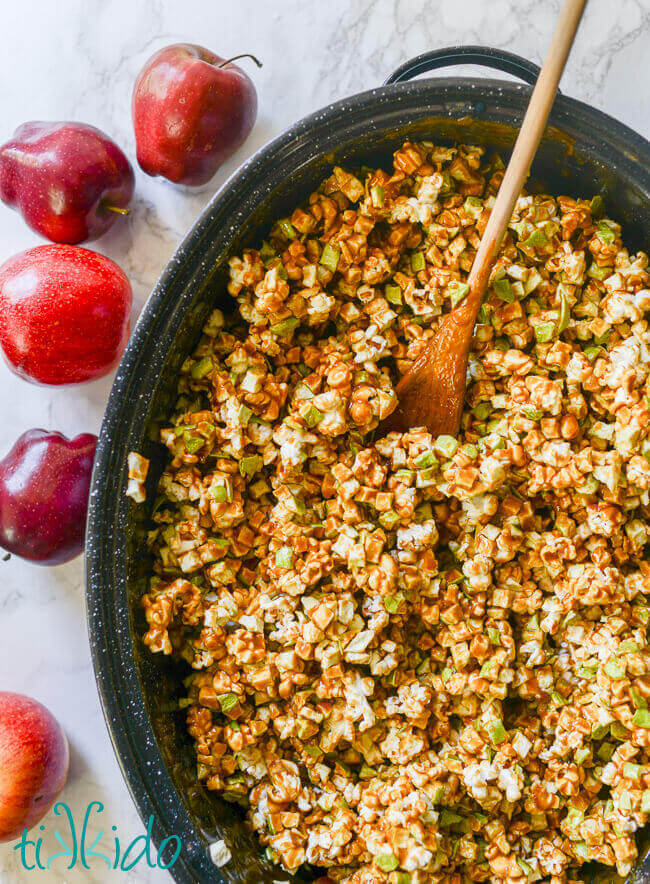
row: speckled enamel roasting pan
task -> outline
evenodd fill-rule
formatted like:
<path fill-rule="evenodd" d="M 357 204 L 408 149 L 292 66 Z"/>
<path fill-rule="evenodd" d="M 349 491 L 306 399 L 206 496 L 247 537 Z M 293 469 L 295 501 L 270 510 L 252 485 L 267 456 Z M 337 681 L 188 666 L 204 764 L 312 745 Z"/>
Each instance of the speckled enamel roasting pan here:
<path fill-rule="evenodd" d="M 166 454 L 157 441 L 157 427 L 172 412 L 178 369 L 195 342 L 212 305 L 226 306 L 227 258 L 247 245 L 259 243 L 271 219 L 285 215 L 330 172 L 333 162 L 352 167 L 385 163 L 405 138 L 486 144 L 508 156 L 539 68 L 512 54 L 479 47 L 460 47 L 425 54 L 405 64 L 380 87 L 339 101 L 300 121 L 253 156 L 212 199 L 167 266 L 144 309 L 119 368 L 104 418 L 94 471 L 87 535 L 87 601 L 89 632 L 97 682 L 109 730 L 123 773 L 143 820 L 153 816 L 155 841 L 174 833 L 182 839 L 183 850 L 172 871 L 178 882 L 234 882 L 251 884 L 288 878 L 277 869 L 271 870 L 256 840 L 245 831 L 239 809 L 206 792 L 196 779 L 193 755 L 182 712 L 174 711 L 180 685 L 179 667 L 147 652 L 140 639 L 144 624 L 138 601 L 145 588 L 149 563 L 144 540 L 154 488 Z M 646 248 L 650 240 L 650 143 L 616 120 L 574 99 L 559 94 L 531 175 L 553 193 L 587 197 L 602 193 L 609 214 L 623 224 L 627 245 Z M 127 453 L 135 449 L 151 459 L 148 504 L 135 506 L 125 497 Z M 524 79 L 525 83 L 479 78 L 410 78 L 438 67 L 470 63 L 498 69 Z M 220 870 L 211 863 L 206 847 L 210 841 L 224 836 L 232 849 L 233 861 Z M 612 872 L 592 869 L 585 876 L 586 881 L 618 882 Z M 628 878 L 630 883 L 650 882 L 649 859 Z M 306 867 L 293 880 L 312 882 L 318 873 Z"/>

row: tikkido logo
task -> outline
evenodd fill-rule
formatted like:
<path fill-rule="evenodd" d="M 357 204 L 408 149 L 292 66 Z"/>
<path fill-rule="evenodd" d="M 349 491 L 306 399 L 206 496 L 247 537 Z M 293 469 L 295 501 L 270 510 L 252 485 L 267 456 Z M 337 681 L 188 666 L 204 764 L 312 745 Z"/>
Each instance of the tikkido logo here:
<path fill-rule="evenodd" d="M 57 802 L 53 809 L 56 815 L 63 817 L 68 830 L 64 835 L 56 828 L 52 834 L 62 849 L 47 856 L 43 837 L 28 838 L 28 829 L 23 830 L 21 840 L 12 848 L 19 852 L 19 860 L 25 870 L 49 870 L 55 861 L 61 865 L 68 859 L 67 869 L 82 868 L 90 870 L 89 861 L 105 863 L 109 870 L 129 871 L 144 860 L 149 868 L 171 869 L 180 856 L 182 846 L 179 836 L 172 835 L 163 839 L 157 851 L 152 842 L 153 816 L 149 817 L 146 834 L 134 838 L 123 851 L 115 824 L 111 826 L 113 846 L 106 848 L 102 841 L 105 832 L 100 828 L 90 844 L 89 823 L 93 813 L 102 814 L 105 805 L 98 801 L 92 801 L 86 809 L 81 827 L 77 828 L 71 809 L 65 802 Z M 46 832 L 45 825 L 39 825 L 40 832 Z"/>

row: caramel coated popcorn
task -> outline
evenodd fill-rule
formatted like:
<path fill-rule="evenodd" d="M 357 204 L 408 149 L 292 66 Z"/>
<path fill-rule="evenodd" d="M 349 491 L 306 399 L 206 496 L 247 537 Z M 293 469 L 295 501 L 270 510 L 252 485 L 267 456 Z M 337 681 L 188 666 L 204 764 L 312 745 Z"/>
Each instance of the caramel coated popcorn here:
<path fill-rule="evenodd" d="M 290 871 L 310 862 L 335 882 L 354 884 L 461 884 L 467 882 L 574 884 L 584 880 L 581 865 L 594 860 L 627 875 L 637 858 L 635 835 L 650 815 L 650 651 L 648 644 L 650 565 L 645 559 L 650 501 L 650 422 L 648 372 L 650 290 L 646 255 L 627 252 L 617 223 L 603 216 L 602 201 L 525 194 L 518 200 L 476 325 L 460 436 L 433 438 L 421 427 L 402 435 L 377 429 L 396 406 L 395 384 L 435 332 L 439 317 L 466 296 L 469 272 L 504 169 L 478 147 L 418 143 L 397 150 L 391 172 L 335 170 L 305 204 L 275 224 L 266 242 L 231 260 L 229 291 L 239 307 L 233 318 L 214 312 L 193 355 L 183 364 L 176 413 L 160 437 L 171 453 L 154 508 L 154 576 L 144 601 L 149 649 L 171 655 L 187 669 L 185 706 L 200 780 L 225 799 L 241 803 L 270 858 Z"/>

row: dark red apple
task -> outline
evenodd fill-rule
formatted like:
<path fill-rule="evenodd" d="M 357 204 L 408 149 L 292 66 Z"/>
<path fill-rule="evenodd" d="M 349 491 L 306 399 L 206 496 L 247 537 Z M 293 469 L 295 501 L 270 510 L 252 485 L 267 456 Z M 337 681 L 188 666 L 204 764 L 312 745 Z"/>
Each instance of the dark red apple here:
<path fill-rule="evenodd" d="M 60 433 L 34 429 L 24 433 L 0 463 L 0 546 L 12 553 L 42 565 L 62 564 L 83 551 L 89 491 L 97 437 L 91 434 L 82 434 L 70 440 Z"/>
<path fill-rule="evenodd" d="M 13 840 L 19 837 L 23 829 L 30 829 L 42 818 L 56 800 L 66 782 L 69 765 L 69 749 L 66 737 L 58 722 L 46 708 L 35 700 L 16 693 L 0 692 L 0 842 Z"/>
<path fill-rule="evenodd" d="M 20 376 L 37 384 L 60 385 L 85 382 L 105 375 L 116 365 L 128 339 L 132 292 L 127 277 L 115 263 L 104 256 L 77 246 L 57 244 L 39 246 L 16 255 L 0 266 L 0 348 L 11 369 Z"/>
<path fill-rule="evenodd" d="M 151 176 L 162 176 L 176 183 L 199 185 L 206 183 L 244 141 L 253 127 L 257 113 L 257 98 L 254 84 L 241 68 L 200 46 L 189 44 L 175 44 L 162 49 L 149 59 L 139 74 L 134 87 L 132 106 L 138 161 L 144 171 Z"/>
<path fill-rule="evenodd" d="M 37 232 L 55 242 L 75 244 L 102 235 L 121 214 L 127 214 L 134 189 L 134 175 L 130 163 L 119 147 L 105 134 L 92 126 L 73 122 L 27 122 L 18 128 L 11 139 L 0 148 L 0 199 L 20 212 L 29 226 Z"/>

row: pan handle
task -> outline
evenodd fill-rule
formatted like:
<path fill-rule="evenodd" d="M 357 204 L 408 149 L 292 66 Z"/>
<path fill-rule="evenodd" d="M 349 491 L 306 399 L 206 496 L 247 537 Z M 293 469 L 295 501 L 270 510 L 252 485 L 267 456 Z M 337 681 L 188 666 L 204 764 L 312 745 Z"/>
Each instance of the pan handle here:
<path fill-rule="evenodd" d="M 453 46 L 423 53 L 405 62 L 399 67 L 384 81 L 384 85 L 407 81 L 420 74 L 443 67 L 467 64 L 475 64 L 499 70 L 517 77 L 534 86 L 540 71 L 539 66 L 516 54 L 493 48 L 478 46 Z"/>

